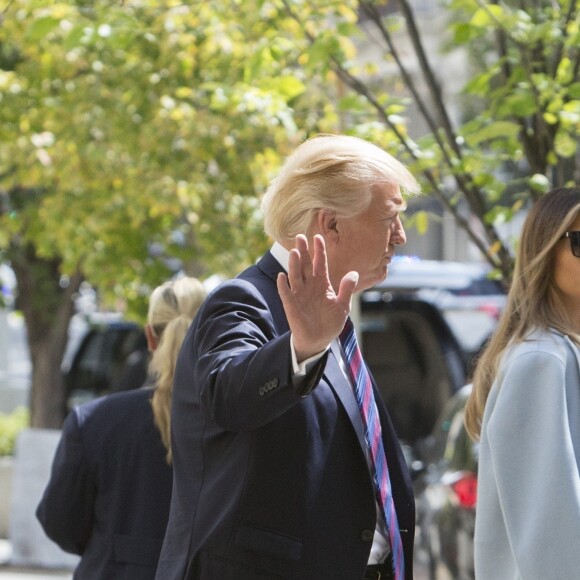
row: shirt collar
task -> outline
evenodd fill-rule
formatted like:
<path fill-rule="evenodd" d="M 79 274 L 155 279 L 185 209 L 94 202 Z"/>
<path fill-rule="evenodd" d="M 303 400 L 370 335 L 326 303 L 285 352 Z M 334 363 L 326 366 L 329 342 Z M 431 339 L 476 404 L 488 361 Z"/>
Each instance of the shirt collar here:
<path fill-rule="evenodd" d="M 284 268 L 285 272 L 288 272 L 289 258 L 289 251 L 285 248 L 278 242 L 274 242 L 273 246 L 271 247 L 270 252 L 280 265 Z"/>

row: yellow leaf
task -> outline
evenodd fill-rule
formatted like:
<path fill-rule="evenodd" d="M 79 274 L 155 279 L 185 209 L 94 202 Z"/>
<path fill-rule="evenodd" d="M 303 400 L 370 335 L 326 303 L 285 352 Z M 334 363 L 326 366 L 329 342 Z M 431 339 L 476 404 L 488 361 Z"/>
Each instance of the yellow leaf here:
<path fill-rule="evenodd" d="M 496 241 L 495 243 L 490 246 L 488 250 L 488 255 L 490 256 L 496 256 L 501 247 L 501 243 L 500 241 Z"/>

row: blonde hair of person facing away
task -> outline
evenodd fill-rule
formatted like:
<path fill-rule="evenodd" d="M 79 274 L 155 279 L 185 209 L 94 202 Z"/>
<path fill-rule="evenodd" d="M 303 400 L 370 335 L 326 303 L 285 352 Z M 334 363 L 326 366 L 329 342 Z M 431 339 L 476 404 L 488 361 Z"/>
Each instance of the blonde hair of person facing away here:
<path fill-rule="evenodd" d="M 397 186 L 406 194 L 419 193 L 419 184 L 403 164 L 374 144 L 353 136 L 322 134 L 311 138 L 299 146 L 289 158 L 262 198 L 261 208 L 264 218 L 264 230 L 271 238 L 283 244 L 289 243 L 293 246 L 296 235 L 303 234 L 309 237 L 315 214 L 322 208 L 333 210 L 339 217 L 348 218 L 358 216 L 366 210 L 372 201 L 373 187 L 381 185 Z"/>
<path fill-rule="evenodd" d="M 190 277 L 181 277 L 156 287 L 149 298 L 148 321 L 145 328 L 149 349 L 152 353 L 149 370 L 155 381 L 155 391 L 152 398 L 152 404 L 155 424 L 160 432 L 162 441 L 167 451 L 167 462 L 171 464 L 172 458 L 170 443 L 170 420 L 174 371 L 180 348 L 190 325 L 206 296 L 206 289 L 198 279 Z"/>
<path fill-rule="evenodd" d="M 472 439 L 479 440 L 483 413 L 487 399 L 497 374 L 503 353 L 512 342 L 521 342 L 534 329 L 547 330 L 552 328 L 568 336 L 580 346 L 580 336 L 565 306 L 562 292 L 556 283 L 554 275 L 555 254 L 558 243 L 571 243 L 562 237 L 580 214 L 580 187 L 556 189 L 548 193 L 532 207 L 525 221 L 519 244 L 512 283 L 506 305 L 493 336 L 478 362 L 474 375 L 473 388 L 465 409 L 465 425 Z"/>

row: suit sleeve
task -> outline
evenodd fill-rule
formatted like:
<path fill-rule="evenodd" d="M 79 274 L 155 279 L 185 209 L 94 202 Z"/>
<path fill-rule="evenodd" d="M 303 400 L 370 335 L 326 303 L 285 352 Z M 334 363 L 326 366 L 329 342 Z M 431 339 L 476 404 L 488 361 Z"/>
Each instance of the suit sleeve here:
<path fill-rule="evenodd" d="M 36 515 L 47 536 L 67 552 L 81 555 L 86 548 L 94 525 L 94 505 L 96 493 L 95 476 L 92 472 L 83 448 L 82 432 L 79 423 L 79 417 L 76 409 L 69 414 L 64 424 L 61 438 L 56 451 L 52 466 L 51 475 L 43 496 L 37 508 Z"/>
<path fill-rule="evenodd" d="M 306 377 L 301 381 L 299 391 L 294 387 L 289 330 L 280 335 L 276 328 L 270 306 L 252 284 L 238 279 L 224 285 L 205 302 L 199 314 L 196 324 L 193 351 L 185 355 L 192 357 L 194 384 L 199 389 L 200 403 L 215 422 L 225 429 L 234 431 L 253 430 L 273 421 L 287 410 L 301 401 L 302 396 L 309 394 L 319 381 L 326 362 L 327 354 L 323 355 Z"/>
<path fill-rule="evenodd" d="M 580 487 L 579 466 L 576 459 L 568 414 L 565 380 L 565 362 L 553 354 L 536 352 L 519 355 L 510 364 L 501 383 L 497 401 L 489 420 L 486 432 L 488 438 L 499 497 L 511 548 L 522 578 L 555 578 L 554 572 L 566 567 L 573 575 L 557 577 L 574 577 L 580 568 L 580 552 L 577 547 L 580 536 Z"/>

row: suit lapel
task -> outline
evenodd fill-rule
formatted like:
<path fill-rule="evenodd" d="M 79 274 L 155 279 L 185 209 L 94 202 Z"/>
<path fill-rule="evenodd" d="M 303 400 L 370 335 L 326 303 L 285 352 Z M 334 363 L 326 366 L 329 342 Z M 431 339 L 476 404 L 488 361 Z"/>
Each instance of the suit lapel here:
<path fill-rule="evenodd" d="M 264 277 L 268 279 L 266 284 L 262 283 L 259 286 L 260 290 L 270 306 L 270 311 L 274 320 L 279 333 L 281 334 L 288 331 L 289 327 L 282 303 L 278 293 L 276 281 L 278 274 L 285 271 L 278 262 L 268 250 L 262 257 L 255 266 L 258 275 L 264 282 Z"/>
<path fill-rule="evenodd" d="M 273 256 L 268 250 L 256 264 L 259 270 L 268 277 L 275 282 L 279 273 L 284 271 L 283 267 L 280 264 Z"/>
<path fill-rule="evenodd" d="M 357 437 L 362 448 L 366 452 L 366 442 L 363 422 L 358 404 L 349 382 L 344 375 L 336 358 L 332 349 L 329 354 L 324 374 L 325 379 L 336 394 L 341 402 L 355 430 Z"/>

